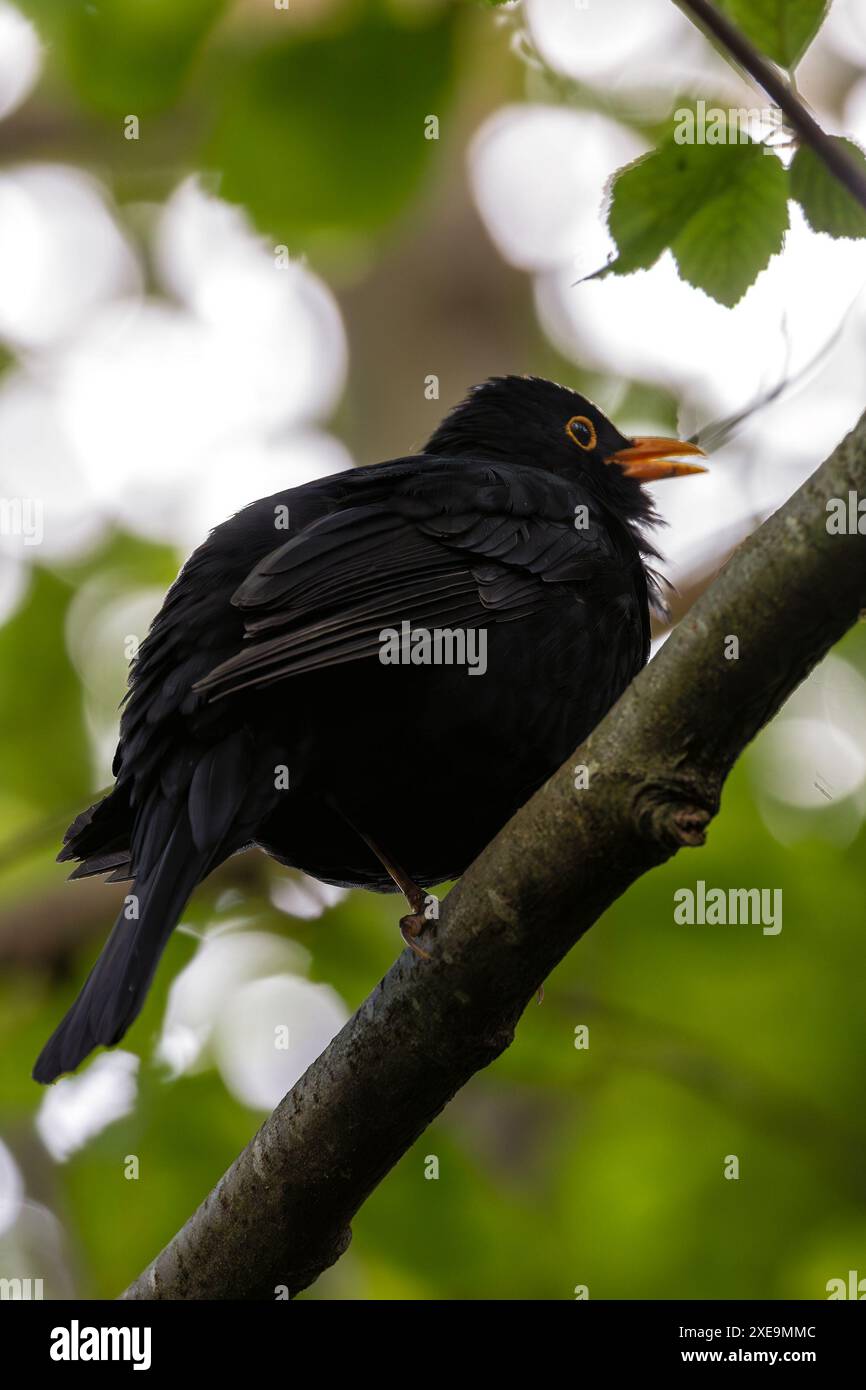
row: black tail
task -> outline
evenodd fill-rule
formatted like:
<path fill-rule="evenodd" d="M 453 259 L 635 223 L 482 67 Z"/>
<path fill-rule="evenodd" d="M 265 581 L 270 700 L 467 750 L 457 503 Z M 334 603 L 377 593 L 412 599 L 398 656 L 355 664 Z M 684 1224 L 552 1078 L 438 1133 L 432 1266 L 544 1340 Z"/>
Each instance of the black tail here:
<path fill-rule="evenodd" d="M 154 867 L 145 878 L 136 880 L 111 933 L 78 998 L 42 1050 L 32 1072 L 36 1082 L 47 1083 L 72 1070 L 98 1045 L 111 1046 L 120 1040 L 139 1013 L 165 944 L 197 882 L 207 873 L 211 856 L 195 847 L 187 816 L 183 812 Z"/>

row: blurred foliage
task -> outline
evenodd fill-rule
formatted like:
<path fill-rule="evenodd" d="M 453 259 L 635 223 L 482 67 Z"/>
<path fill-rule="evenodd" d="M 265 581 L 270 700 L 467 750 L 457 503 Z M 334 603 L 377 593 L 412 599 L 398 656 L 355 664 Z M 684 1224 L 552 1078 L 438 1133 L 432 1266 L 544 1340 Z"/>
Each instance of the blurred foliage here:
<path fill-rule="evenodd" d="M 756 809 L 750 751 L 734 771 L 707 844 L 638 881 L 547 982 L 544 1003 L 527 1009 L 511 1050 L 463 1091 L 398 1164 L 358 1215 L 349 1252 L 306 1298 L 572 1298 L 575 1285 L 588 1284 L 591 1297 L 823 1298 L 827 1279 L 863 1266 L 866 1220 L 864 1179 L 866 1040 L 862 987 L 865 830 L 850 844 L 827 843 L 816 811 L 793 852 L 774 839 Z M 51 116 L 76 133 L 84 161 L 110 170 L 121 189 L 134 154 L 119 128 L 124 114 L 162 113 L 168 124 L 136 154 L 172 188 L 180 167 L 206 165 L 223 172 L 222 191 L 249 206 L 263 230 L 317 247 L 317 238 L 390 232 L 403 209 L 418 207 L 433 144 L 422 139 L 425 115 L 446 116 L 452 92 L 484 106 L 475 81 L 481 50 L 458 25 L 491 21 L 487 6 L 331 4 L 289 31 L 270 5 L 239 7 L 202 0 L 27 0 L 51 53 L 46 85 Z M 170 1083 L 151 1060 L 170 985 L 192 954 L 190 937 L 174 933 L 141 1016 L 122 1045 L 142 1057 L 138 1105 L 62 1165 L 52 1164 L 34 1136 L 33 1120 L 44 1095 L 29 1079 L 34 1056 L 80 986 L 114 914 L 107 905 L 65 949 L 33 942 L 34 964 L 0 973 L 0 1132 L 24 1172 L 28 1197 L 58 1213 L 78 1295 L 112 1298 L 178 1229 L 253 1133 L 260 1118 L 232 1099 L 215 1069 Z M 82 683 L 66 652 L 65 623 L 71 598 L 93 577 L 111 573 L 132 587 L 169 584 L 178 558 L 165 548 L 118 535 L 83 564 L 34 568 L 25 601 L 0 631 L 0 951 L 20 909 L 50 934 L 58 889 L 76 895 L 53 859 L 65 824 L 93 794 Z M 719 181 L 690 149 L 684 178 L 663 150 L 619 180 L 612 219 L 636 265 L 671 243 L 699 283 L 711 282 L 723 298 L 738 268 L 695 265 L 713 219 L 739 215 L 750 196 L 779 222 L 781 164 L 742 146 L 713 153 L 741 162 Z M 295 937 L 312 954 L 312 978 L 333 984 L 351 1009 L 361 1004 L 399 950 L 397 901 L 356 893 L 317 922 L 289 920 L 259 897 L 248 902 L 258 926 Z M 673 923 L 673 892 L 700 879 L 715 886 L 781 885 L 785 912 L 782 934 L 765 938 L 757 927 L 679 927 Z M 780 5 L 732 0 L 725 6 L 778 60 L 792 62 L 825 8 L 808 0 L 786 8 L 797 28 L 760 37 Z M 636 385 L 624 405 L 675 424 L 674 400 Z M 204 884 L 184 919 L 199 928 L 218 917 L 217 888 Z M 827 194 L 801 162 L 797 196 L 818 220 Z M 678 207 L 693 198 L 700 238 L 656 196 L 674 188 Z M 866 630 L 848 636 L 841 650 L 866 675 Z M 124 1160 L 132 1152 L 141 1158 L 139 1181 L 124 1179 Z M 722 1177 L 728 1154 L 741 1158 L 739 1182 Z M 767 251 L 758 226 L 747 269 Z M 552 349 L 533 344 L 534 364 L 544 369 Z M 439 1158 L 439 1180 L 423 1176 L 428 1155 Z M 476 59 L 459 85 L 461 47 Z M 589 1049 L 574 1047 L 578 1026 L 589 1026 Z M 455 335 L 466 333 L 463 305 L 455 305 Z"/>
<path fill-rule="evenodd" d="M 262 227 L 290 235 L 317 231 L 371 231 L 391 221 L 414 191 L 427 162 L 431 143 L 423 139 L 426 115 L 442 116 L 452 71 L 453 11 L 434 9 L 418 21 L 398 22 L 377 4 L 362 7 L 326 31 L 261 44 L 241 55 L 233 52 L 225 77 L 216 128 L 206 147 L 206 163 L 224 171 L 220 194 L 249 207 Z"/>
<path fill-rule="evenodd" d="M 140 197 L 138 179 L 147 178 L 148 196 L 162 196 L 177 180 L 179 170 L 194 168 L 215 174 L 220 195 L 243 204 L 264 233 L 282 241 L 301 237 L 364 236 L 387 226 L 413 195 L 428 163 L 431 143 L 423 137 L 426 116 L 444 118 L 453 81 L 458 7 L 448 4 L 394 6 L 386 0 L 352 0 L 347 4 L 321 7 L 324 21 L 315 27 L 291 22 L 288 12 L 262 5 L 254 25 L 216 26 L 229 7 L 227 0 L 112 0 L 97 7 L 84 0 L 28 0 L 21 6 L 51 39 L 56 62 L 52 77 L 69 85 L 63 100 L 74 130 L 83 112 L 100 123 L 81 132 L 98 166 L 112 170 L 121 191 Z M 139 139 L 125 139 L 123 122 L 130 114 L 140 118 Z M 154 165 L 162 168 L 161 186 L 152 182 Z M 172 119 L 172 106 L 181 101 L 181 119 Z"/>
<path fill-rule="evenodd" d="M 175 101 L 198 48 L 227 8 L 228 0 L 102 0 L 97 5 L 88 0 L 30 0 L 20 7 L 34 19 L 41 34 L 51 41 L 61 68 L 80 100 L 89 108 L 106 116 L 121 117 L 131 113 L 141 116 L 166 107 Z"/>
<path fill-rule="evenodd" d="M 17 814 L 25 805 L 35 812 L 49 810 L 81 793 L 88 781 L 87 739 L 83 721 L 78 678 L 67 656 L 64 632 L 65 613 L 72 591 L 69 585 L 45 570 L 35 566 L 29 596 L 15 616 L 0 629 L 0 758 L 3 768 L 3 794 L 17 798 Z M 40 742 L 46 758 L 44 776 L 35 776 L 21 737 L 36 710 L 44 726 Z"/>

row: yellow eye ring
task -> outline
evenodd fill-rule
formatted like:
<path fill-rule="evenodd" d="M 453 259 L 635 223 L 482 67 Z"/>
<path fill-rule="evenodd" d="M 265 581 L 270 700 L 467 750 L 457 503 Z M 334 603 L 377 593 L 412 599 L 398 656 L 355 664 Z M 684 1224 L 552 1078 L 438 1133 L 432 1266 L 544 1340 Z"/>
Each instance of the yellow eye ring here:
<path fill-rule="evenodd" d="M 574 443 L 583 450 L 589 451 L 595 448 L 597 443 L 597 432 L 591 420 L 584 416 L 575 416 L 570 419 L 566 426 L 566 432 Z"/>

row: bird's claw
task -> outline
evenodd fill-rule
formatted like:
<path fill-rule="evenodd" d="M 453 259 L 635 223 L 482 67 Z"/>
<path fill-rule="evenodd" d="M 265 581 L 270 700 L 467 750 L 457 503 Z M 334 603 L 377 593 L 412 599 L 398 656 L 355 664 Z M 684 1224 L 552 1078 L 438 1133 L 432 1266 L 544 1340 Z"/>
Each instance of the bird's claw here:
<path fill-rule="evenodd" d="M 402 917 L 400 921 L 400 930 L 402 938 L 407 946 L 418 956 L 422 959 L 431 960 L 431 955 L 420 946 L 416 939 L 424 930 L 428 923 L 423 913 L 415 912 Z"/>

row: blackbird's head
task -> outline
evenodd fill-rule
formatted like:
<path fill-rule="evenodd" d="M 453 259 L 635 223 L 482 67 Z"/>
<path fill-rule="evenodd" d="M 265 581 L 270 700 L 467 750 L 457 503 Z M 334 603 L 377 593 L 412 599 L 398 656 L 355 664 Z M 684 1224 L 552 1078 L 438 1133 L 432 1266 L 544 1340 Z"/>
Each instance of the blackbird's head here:
<path fill-rule="evenodd" d="M 626 520 L 651 520 L 652 504 L 643 483 L 705 471 L 700 465 L 679 460 L 703 455 L 703 451 L 693 444 L 665 437 L 625 437 L 595 405 L 574 391 L 542 378 L 510 376 L 491 379 L 472 389 L 467 397 L 445 418 L 425 446 L 424 453 L 470 456 L 543 468 L 584 484 L 601 502 Z"/>

